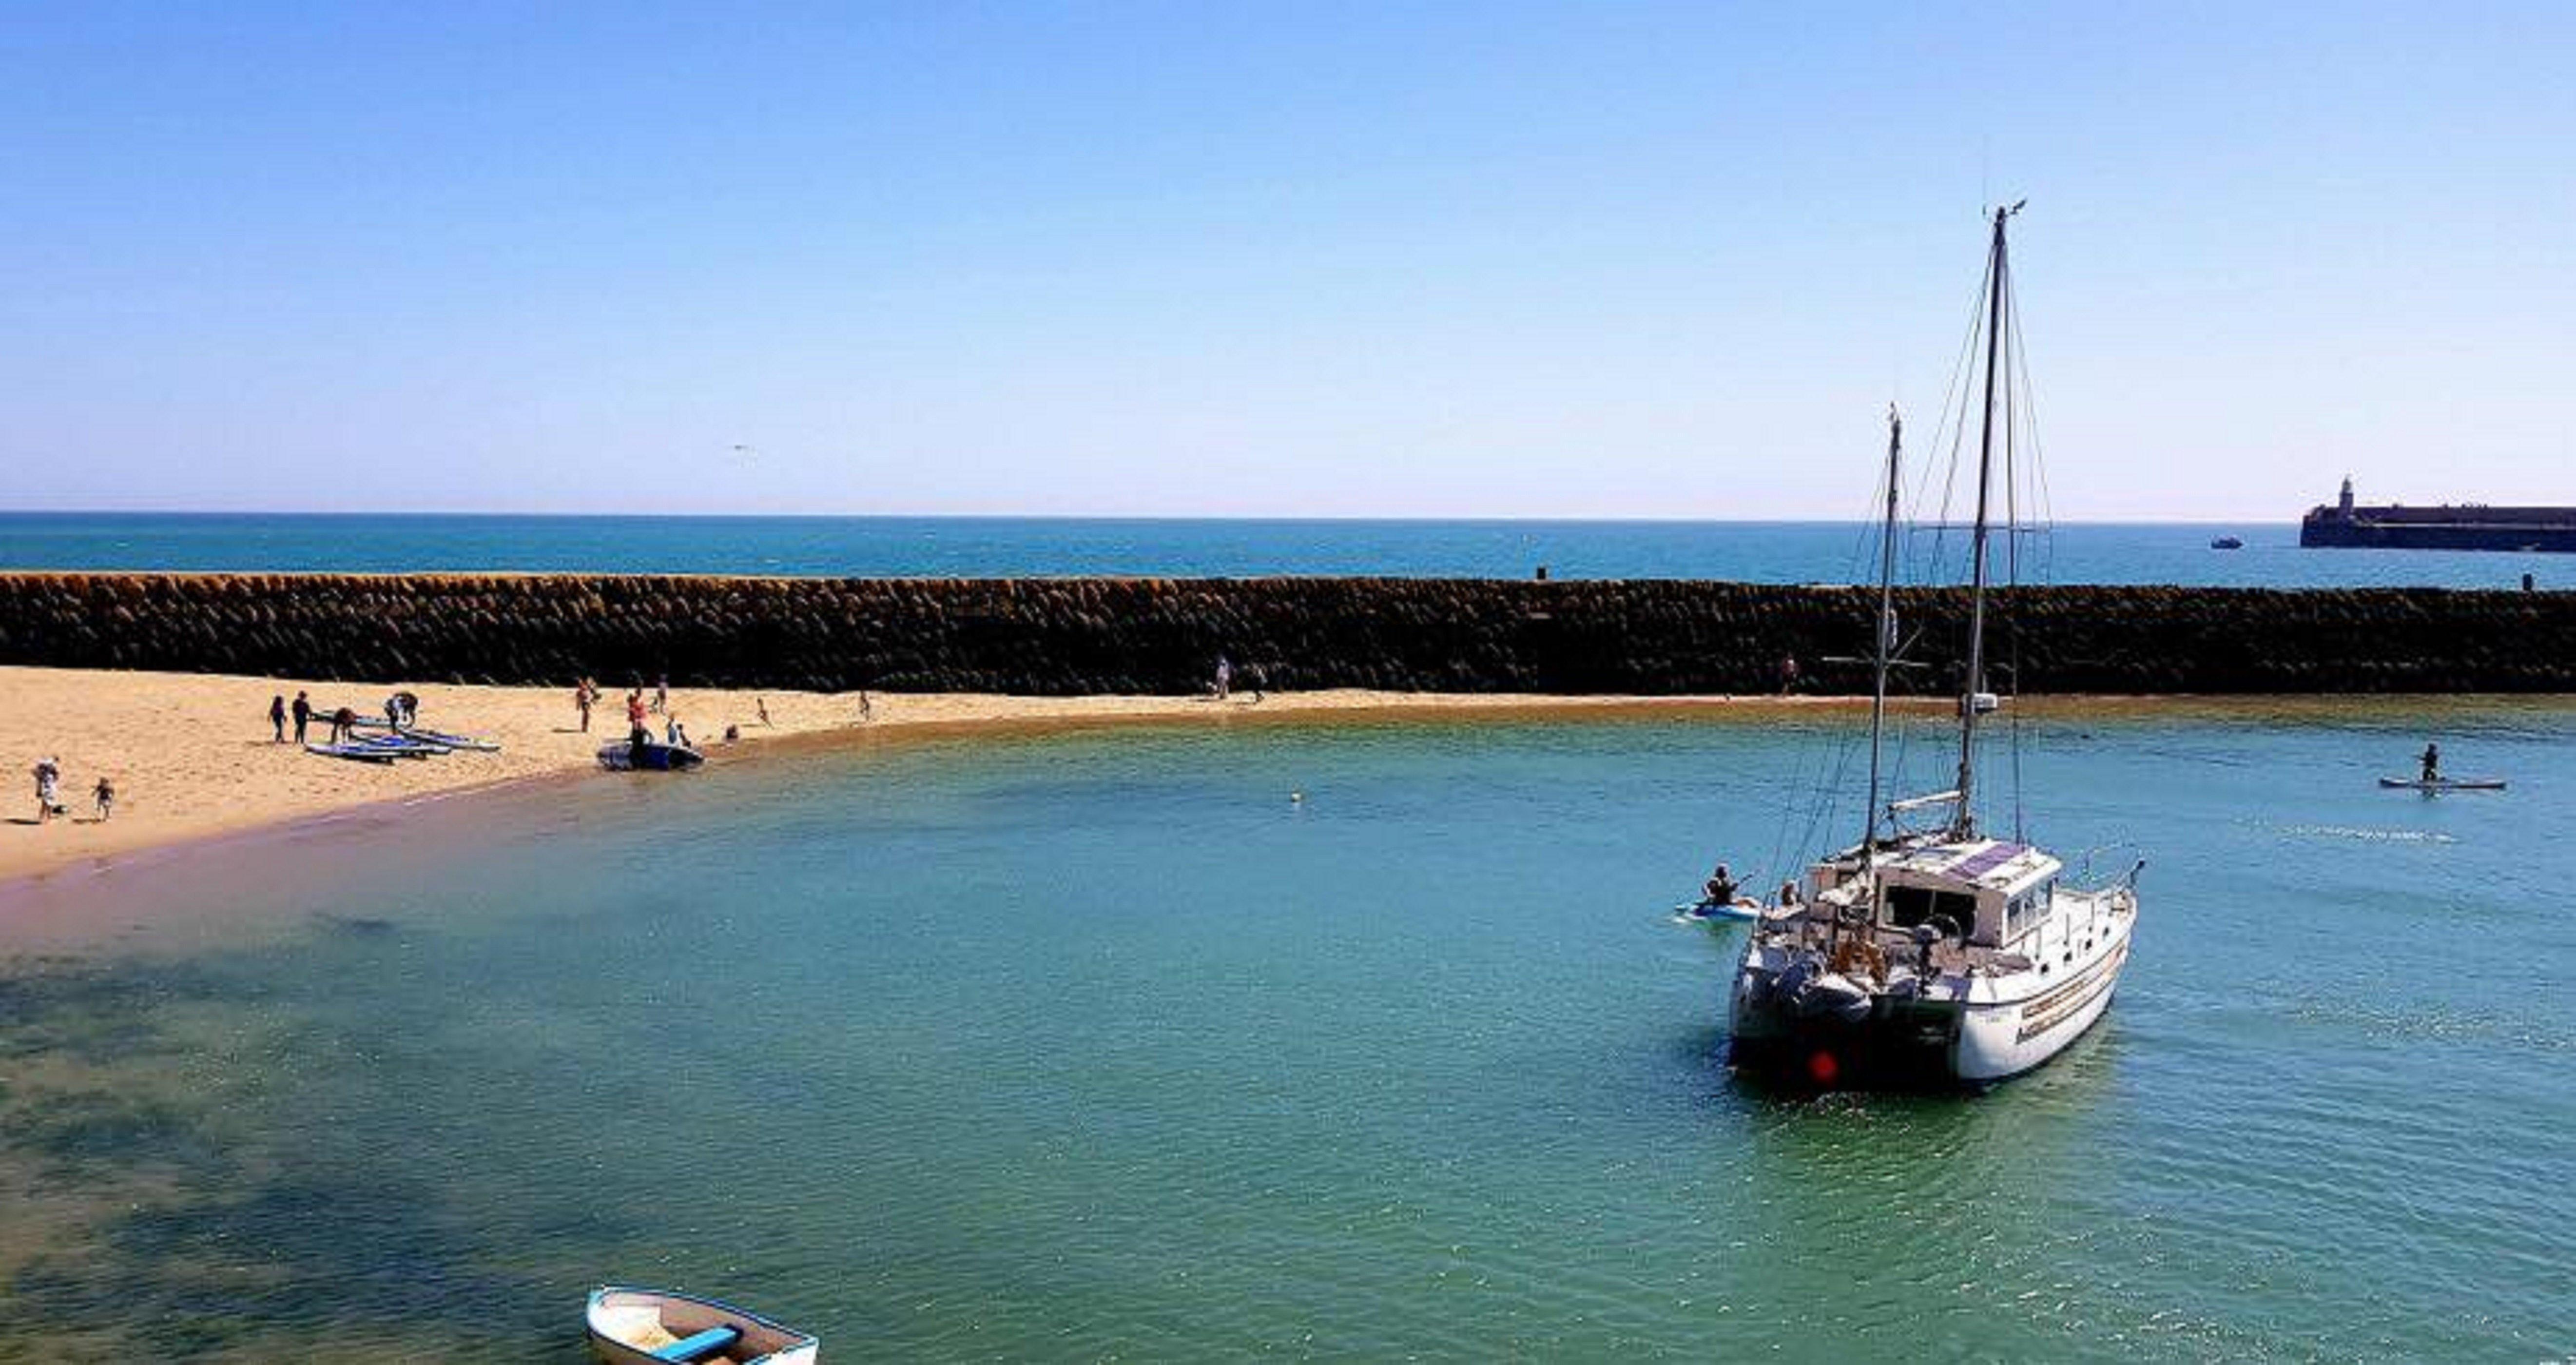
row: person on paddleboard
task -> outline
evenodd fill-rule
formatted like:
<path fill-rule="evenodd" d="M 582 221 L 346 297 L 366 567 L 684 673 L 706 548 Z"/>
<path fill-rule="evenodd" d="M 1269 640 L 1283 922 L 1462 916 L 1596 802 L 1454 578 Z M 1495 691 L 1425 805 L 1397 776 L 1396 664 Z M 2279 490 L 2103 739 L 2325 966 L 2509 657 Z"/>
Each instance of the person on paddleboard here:
<path fill-rule="evenodd" d="M 1704 885 L 1705 904 L 1716 906 L 1728 906 L 1733 904 L 1739 892 L 1739 888 L 1727 864 L 1721 862 L 1716 867 L 1713 874 Z"/>
<path fill-rule="evenodd" d="M 2438 743 L 2429 742 L 2421 757 L 2421 781 L 2426 784 L 2432 784 L 2440 781 L 2439 768 L 2439 752 Z"/>

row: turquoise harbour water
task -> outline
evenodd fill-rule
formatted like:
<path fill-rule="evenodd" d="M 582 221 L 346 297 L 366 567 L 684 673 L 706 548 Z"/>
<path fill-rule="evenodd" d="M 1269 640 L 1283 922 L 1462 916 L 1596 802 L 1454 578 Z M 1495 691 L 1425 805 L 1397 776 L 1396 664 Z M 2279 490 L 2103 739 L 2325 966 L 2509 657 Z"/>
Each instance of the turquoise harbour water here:
<path fill-rule="evenodd" d="M 24 943 L 0 975 L 0 1351 L 72 1359 L 577 1360 L 579 1296 L 600 1280 L 670 1284 L 739 1299 L 823 1334 L 827 1360 L 1369 1358 L 2543 1360 L 2576 1352 L 2576 838 L 2576 709 L 2562 704 L 2304 704 L 2273 710 L 2177 706 L 2032 718 L 2022 764 L 2046 838 L 2107 874 L 2150 857 L 2136 957 L 2107 1022 L 2042 1073 L 1979 1097 L 1786 1096 L 1742 1088 L 1721 1065 L 1728 943 L 1667 917 L 1719 852 L 1752 871 L 1851 821 L 1797 797 L 1851 757 L 1851 716 L 1218 725 L 866 743 L 725 763 L 683 780 L 589 777 L 363 817 L 0 892 L 0 926 L 91 914 L 111 941 Z M 2431 732 L 2457 770 L 2510 775 L 2507 794 L 2427 798 L 2375 789 Z"/>
<path fill-rule="evenodd" d="M 1558 578 L 1699 578 L 1762 582 L 1846 582 L 1875 578 L 1873 527 L 1818 522 L 1335 521 L 860 517 L 630 517 L 0 513 L 0 569 L 409 572 L 543 571 L 967 577 L 1105 574 L 1167 576 L 1349 575 L 1527 577 L 1542 563 Z M 2576 556 L 2536 554 L 2299 550 L 2296 524 L 2185 525 L 2069 524 L 2028 543 L 2024 578 L 2032 582 L 2297 587 L 2392 586 L 2517 587 L 2526 572 L 2546 587 L 2576 583 Z M 1966 537 L 1956 530 L 1912 531 L 1905 544 L 1908 576 L 1921 581 L 1961 578 Z M 2242 551 L 2211 551 L 2208 541 L 2225 533 L 2245 540 Z"/>

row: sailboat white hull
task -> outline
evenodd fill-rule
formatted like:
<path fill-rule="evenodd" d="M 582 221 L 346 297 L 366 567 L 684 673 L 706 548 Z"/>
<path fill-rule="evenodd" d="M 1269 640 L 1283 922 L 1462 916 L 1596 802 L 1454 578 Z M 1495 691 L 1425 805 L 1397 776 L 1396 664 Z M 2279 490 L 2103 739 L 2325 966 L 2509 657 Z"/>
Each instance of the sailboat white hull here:
<path fill-rule="evenodd" d="M 1827 976 L 1822 992 L 1800 979 L 1816 977 L 1813 955 L 1756 940 L 1748 944 L 1730 999 L 1731 1061 L 1740 1068 L 1780 1075 L 1808 1085 L 1981 1086 L 2014 1077 L 2045 1064 L 2092 1027 L 2110 1006 L 2127 959 L 2136 906 L 2132 894 L 2121 892 L 2087 919 L 2091 933 L 2052 947 L 2051 958 L 2014 971 L 1939 976 L 1904 989 L 1865 989 L 1855 999 L 1847 977 Z"/>

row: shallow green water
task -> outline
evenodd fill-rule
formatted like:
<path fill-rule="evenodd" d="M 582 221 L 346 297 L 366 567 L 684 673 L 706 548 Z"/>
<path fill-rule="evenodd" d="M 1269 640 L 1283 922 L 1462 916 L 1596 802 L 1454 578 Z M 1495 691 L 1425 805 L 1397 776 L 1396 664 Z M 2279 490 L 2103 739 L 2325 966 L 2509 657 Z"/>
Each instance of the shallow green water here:
<path fill-rule="evenodd" d="M 1704 721 L 1143 730 L 803 754 L 658 783 L 604 778 L 58 888 L 166 926 L 0 977 L 0 1355 L 71 1344 L 71 1356 L 576 1359 L 579 1294 L 603 1279 L 683 1286 L 741 1300 L 824 1335 L 827 1359 L 1625 1356 L 2545 1359 L 2576 1349 L 2576 818 L 2576 711 L 2448 709 L 2436 721 L 2453 768 L 2510 774 L 2502 797 L 2382 794 L 2429 722 L 2388 710 L 2039 723 L 2023 756 L 2041 837 L 2111 873 L 2150 856 L 2137 955 L 2107 1023 L 2038 1076 L 1979 1098 L 1780 1097 L 1739 1089 L 1721 1066 L 1726 945 L 1664 917 L 1722 849 L 1743 869 L 1801 850 L 1801 786 L 1846 753 L 1820 731 Z"/>

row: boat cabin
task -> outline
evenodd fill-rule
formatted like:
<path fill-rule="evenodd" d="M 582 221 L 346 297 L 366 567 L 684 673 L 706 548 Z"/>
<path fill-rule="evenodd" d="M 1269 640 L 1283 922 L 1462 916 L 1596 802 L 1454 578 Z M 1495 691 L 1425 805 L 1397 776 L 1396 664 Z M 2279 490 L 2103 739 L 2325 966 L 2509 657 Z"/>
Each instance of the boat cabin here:
<path fill-rule="evenodd" d="M 2028 845 L 1996 840 L 1970 840 L 1929 845 L 1904 851 L 1877 866 L 1881 894 L 1875 921 L 1884 927 L 1907 931 L 1937 919 L 1948 919 L 1971 946 L 2010 949 L 2045 922 L 2063 865 L 2054 857 Z"/>

